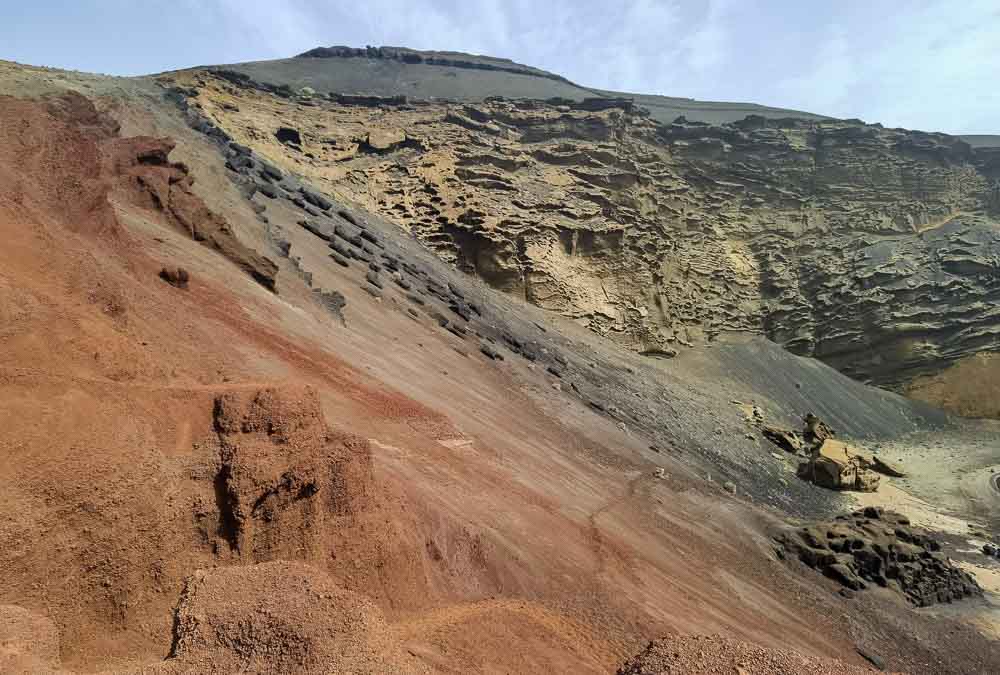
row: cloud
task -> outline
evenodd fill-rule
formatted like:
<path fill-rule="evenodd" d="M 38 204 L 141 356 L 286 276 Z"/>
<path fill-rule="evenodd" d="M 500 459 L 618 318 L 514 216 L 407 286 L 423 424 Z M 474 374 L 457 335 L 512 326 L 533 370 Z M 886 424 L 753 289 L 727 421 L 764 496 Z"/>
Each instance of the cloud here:
<path fill-rule="evenodd" d="M 1000 133 L 995 111 L 1000 109 L 1000 92 L 995 83 L 1000 67 L 996 33 L 1000 12 L 991 0 L 970 0 L 959 8 L 945 0 L 934 0 L 907 11 L 902 4 L 888 22 L 862 13 L 851 18 L 852 24 L 833 26 L 821 42 L 815 58 L 806 53 L 798 65 L 802 72 L 780 80 L 775 89 L 775 99 L 782 105 L 842 117 L 856 117 L 893 126 L 964 133 Z"/>
<path fill-rule="evenodd" d="M 730 3 L 721 0 L 710 0 L 706 18 L 701 26 L 682 42 L 687 54 L 688 65 L 696 72 L 703 74 L 716 69 L 723 65 L 729 56 L 729 32 L 727 24 L 728 19 L 727 12 Z"/>
<path fill-rule="evenodd" d="M 837 116 L 853 116 L 846 109 L 849 105 L 850 93 L 856 82 L 856 70 L 854 62 L 854 50 L 844 27 L 834 24 L 828 30 L 827 35 L 823 37 L 815 54 L 811 55 L 813 63 L 809 69 L 802 74 L 786 78 L 777 83 L 777 98 L 788 102 L 789 107 Z"/>
<path fill-rule="evenodd" d="M 1000 133 L 1000 125 L 995 112 L 1000 109 L 1000 90 L 997 86 L 997 76 L 1000 71 L 996 29 L 1000 20 L 1000 11 L 994 2 L 987 0 L 971 0 L 958 8 L 950 2 L 938 1 L 904 17 L 897 26 L 890 42 L 874 58 L 866 75 L 871 83 L 870 116 L 903 126 L 935 130 L 942 129 L 958 133 Z"/>
<path fill-rule="evenodd" d="M 318 19 L 312 3 L 301 0 L 187 0 L 192 21 L 199 21 L 215 29 L 220 36 L 222 44 L 239 45 L 243 53 L 248 47 L 263 56 L 257 58 L 284 58 L 319 44 L 322 40 L 322 24 Z"/>

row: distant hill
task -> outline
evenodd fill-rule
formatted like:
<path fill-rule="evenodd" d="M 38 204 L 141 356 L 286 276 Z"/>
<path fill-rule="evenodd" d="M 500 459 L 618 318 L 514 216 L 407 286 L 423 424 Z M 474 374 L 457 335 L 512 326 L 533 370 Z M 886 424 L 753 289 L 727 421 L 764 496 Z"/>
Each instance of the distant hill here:
<path fill-rule="evenodd" d="M 1000 135 L 960 135 L 957 137 L 975 147 L 992 147 L 1000 148 Z"/>
<path fill-rule="evenodd" d="M 693 122 L 722 123 L 740 120 L 751 114 L 772 118 L 820 119 L 824 116 L 802 111 L 765 106 L 752 103 L 700 101 L 688 98 L 639 94 L 593 89 L 576 84 L 559 75 L 504 59 L 455 52 L 421 51 L 397 47 L 356 48 L 337 46 L 317 48 L 288 59 L 242 63 L 211 67 L 215 70 L 228 70 L 248 76 L 255 81 L 279 86 L 286 85 L 296 90 L 307 86 L 321 93 L 359 94 L 479 102 L 491 96 L 527 99 L 545 99 L 560 98 L 578 101 L 588 98 L 631 98 L 650 111 L 651 116 L 661 122 L 670 122 L 682 115 Z"/>

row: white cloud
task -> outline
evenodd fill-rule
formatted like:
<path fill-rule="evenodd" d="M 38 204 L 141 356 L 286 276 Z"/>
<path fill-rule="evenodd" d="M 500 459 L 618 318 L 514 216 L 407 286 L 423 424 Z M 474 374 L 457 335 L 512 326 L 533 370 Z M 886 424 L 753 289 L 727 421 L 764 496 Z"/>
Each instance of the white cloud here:
<path fill-rule="evenodd" d="M 853 115 L 843 111 L 849 100 L 851 89 L 856 83 L 854 51 L 846 30 L 842 26 L 832 25 L 820 43 L 811 68 L 805 72 L 779 81 L 776 86 L 779 99 L 786 101 L 789 107 L 833 115 L 849 117 Z"/>
<path fill-rule="evenodd" d="M 706 19 L 702 25 L 688 37 L 683 40 L 689 66 L 696 72 L 703 74 L 716 69 L 723 65 L 729 56 L 729 31 L 726 23 L 728 19 L 727 12 L 729 3 L 724 0 L 710 0 Z"/>
<path fill-rule="evenodd" d="M 803 59 L 801 72 L 781 80 L 775 89 L 776 99 L 784 105 L 842 117 L 856 117 L 893 126 L 964 133 L 1000 133 L 1000 121 L 995 112 L 1000 109 L 1000 89 L 996 84 L 1000 71 L 1000 51 L 996 50 L 1000 35 L 1000 10 L 992 0 L 972 0 L 959 7 L 947 0 L 935 0 L 910 9 L 901 4 L 890 21 L 865 23 L 863 13 L 849 26 L 836 26 L 822 41 L 816 59 Z"/>

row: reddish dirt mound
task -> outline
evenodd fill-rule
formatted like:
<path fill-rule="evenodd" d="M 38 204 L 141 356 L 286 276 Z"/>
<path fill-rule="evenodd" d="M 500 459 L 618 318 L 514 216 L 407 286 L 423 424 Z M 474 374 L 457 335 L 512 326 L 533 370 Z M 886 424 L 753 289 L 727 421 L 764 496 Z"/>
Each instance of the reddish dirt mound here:
<path fill-rule="evenodd" d="M 197 572 L 187 581 L 177 608 L 171 658 L 156 670 L 165 673 L 192 672 L 318 673 L 409 673 L 428 672 L 412 657 L 404 657 L 387 630 L 382 614 L 374 604 L 358 595 L 339 588 L 322 572 L 300 563 L 273 562 L 247 567 L 233 567 Z"/>
<path fill-rule="evenodd" d="M 851 675 L 875 672 L 871 669 L 850 665 L 831 659 L 808 657 L 793 651 L 769 649 L 730 638 L 715 636 L 685 636 L 663 638 L 649 643 L 645 650 L 618 669 L 618 675 L 697 675 L 701 674 L 738 675 L 800 675 L 807 673 L 814 675 Z"/>
<path fill-rule="evenodd" d="M 331 541 L 354 529 L 354 518 L 376 508 L 373 467 L 368 441 L 330 430 L 323 419 L 318 396 L 311 387 L 228 392 L 215 399 L 214 426 L 219 438 L 219 466 L 214 482 L 218 511 L 218 534 L 225 544 L 235 557 L 254 562 L 286 558 L 326 560 Z"/>

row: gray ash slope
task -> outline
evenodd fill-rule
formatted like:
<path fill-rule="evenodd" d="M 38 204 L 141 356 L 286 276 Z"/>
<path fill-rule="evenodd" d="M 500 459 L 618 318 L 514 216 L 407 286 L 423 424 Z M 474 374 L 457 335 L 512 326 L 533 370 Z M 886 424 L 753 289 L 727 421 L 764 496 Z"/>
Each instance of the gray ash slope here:
<path fill-rule="evenodd" d="M 282 235 L 293 229 L 315 250 L 326 251 L 327 265 L 338 272 L 342 287 L 313 287 L 317 298 L 349 326 L 354 314 L 368 311 L 362 303 L 345 304 L 342 290 L 349 286 L 367 291 L 362 302 L 382 302 L 443 333 L 454 342 L 455 358 L 481 358 L 485 367 L 505 368 L 510 361 L 544 371 L 553 385 L 553 396 L 574 396 L 594 414 L 608 419 L 649 444 L 642 461 L 669 465 L 719 484 L 732 480 L 740 494 L 798 515 L 828 513 L 842 498 L 788 477 L 787 464 L 771 455 L 775 448 L 747 425 L 741 404 L 752 403 L 762 408 L 769 420 L 793 426 L 809 410 L 827 418 L 843 437 L 868 440 L 889 439 L 907 433 L 951 426 L 954 422 L 934 408 L 859 383 L 814 360 L 797 357 L 760 337 L 692 350 L 674 361 L 652 360 L 624 350 L 617 345 L 454 269 L 394 224 L 355 205 L 339 202 L 301 177 L 287 174 L 231 139 L 193 107 L 188 107 L 184 91 L 172 90 L 169 95 L 186 110 L 190 125 L 214 138 L 227 158 L 227 169 L 270 232 L 275 253 L 297 260 L 299 253 Z M 312 272 L 300 266 L 300 273 L 312 286 Z"/>

